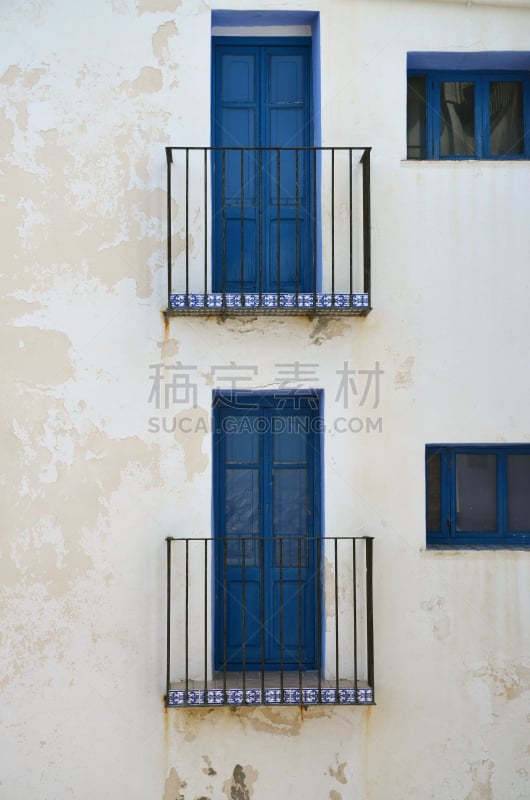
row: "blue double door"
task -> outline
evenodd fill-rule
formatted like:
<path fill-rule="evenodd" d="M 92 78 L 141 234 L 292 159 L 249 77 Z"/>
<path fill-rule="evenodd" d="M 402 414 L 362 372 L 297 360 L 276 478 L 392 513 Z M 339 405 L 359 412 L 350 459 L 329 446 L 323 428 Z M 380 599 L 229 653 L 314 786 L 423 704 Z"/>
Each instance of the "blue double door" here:
<path fill-rule="evenodd" d="M 314 155 L 305 149 L 313 144 L 311 101 L 311 40 L 213 38 L 213 121 L 212 140 L 216 150 L 213 157 L 214 183 L 213 212 L 213 291 L 234 292 L 292 292 L 313 290 L 315 275 L 313 258 L 314 244 Z"/>
<path fill-rule="evenodd" d="M 215 667 L 221 669 L 313 669 L 317 667 L 319 594 L 320 478 L 319 415 L 316 398 L 258 396 L 240 397 L 234 398 L 217 397 L 214 414 L 215 482 Z"/>

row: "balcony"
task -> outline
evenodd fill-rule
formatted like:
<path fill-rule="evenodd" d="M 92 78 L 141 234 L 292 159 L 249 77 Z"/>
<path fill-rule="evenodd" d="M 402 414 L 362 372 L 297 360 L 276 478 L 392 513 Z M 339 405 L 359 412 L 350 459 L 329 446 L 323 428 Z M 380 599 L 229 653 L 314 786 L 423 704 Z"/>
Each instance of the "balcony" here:
<path fill-rule="evenodd" d="M 334 315 L 366 316 L 371 309 L 370 148 L 338 147 L 167 147 L 167 249 L 168 315 Z"/>
<path fill-rule="evenodd" d="M 372 582 L 373 540 L 369 537 L 285 537 L 167 538 L 167 638 L 166 707 L 287 705 L 374 705 L 374 663 Z"/>

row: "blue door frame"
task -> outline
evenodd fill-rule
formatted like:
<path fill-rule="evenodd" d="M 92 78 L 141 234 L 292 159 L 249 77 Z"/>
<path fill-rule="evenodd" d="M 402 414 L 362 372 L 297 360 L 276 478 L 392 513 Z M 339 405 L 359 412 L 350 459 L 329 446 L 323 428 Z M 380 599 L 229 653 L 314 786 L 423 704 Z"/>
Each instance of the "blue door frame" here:
<path fill-rule="evenodd" d="M 259 148 L 307 148 L 313 145 L 311 98 L 311 38 L 264 38 L 214 37 L 212 60 L 212 141 L 215 148 L 257 148 L 244 151 L 236 149 L 215 152 L 213 159 L 213 247 L 214 253 L 213 290 L 225 292 L 313 291 L 315 276 L 312 220 L 315 212 L 313 181 L 314 162 L 309 150 L 265 149 Z"/>
<path fill-rule="evenodd" d="M 317 545 L 320 534 L 320 438 L 321 422 L 318 395 L 239 393 L 231 397 L 219 392 L 214 399 L 214 512 L 216 541 L 214 575 L 214 664 L 216 669 L 240 670 L 245 669 L 315 669 L 318 663 L 316 610 L 323 607 L 316 597 L 322 583 L 318 580 L 317 567 L 320 562 Z"/>

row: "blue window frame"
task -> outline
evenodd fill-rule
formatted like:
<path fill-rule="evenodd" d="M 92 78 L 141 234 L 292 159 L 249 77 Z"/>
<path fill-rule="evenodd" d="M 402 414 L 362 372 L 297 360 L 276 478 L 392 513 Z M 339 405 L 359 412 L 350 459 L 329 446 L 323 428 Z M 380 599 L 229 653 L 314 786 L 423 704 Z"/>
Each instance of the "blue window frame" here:
<path fill-rule="evenodd" d="M 518 547 L 530 545 L 530 445 L 427 445 L 425 453 L 426 479 L 426 512 L 427 546 L 469 547 L 473 546 Z"/>
<path fill-rule="evenodd" d="M 528 54 L 417 54 L 409 54 L 407 82 L 407 158 L 412 159 L 442 160 L 447 159 L 475 159 L 514 160 L 530 158 L 530 69 Z"/>
<path fill-rule="evenodd" d="M 317 593 L 319 589 L 317 544 L 321 535 L 320 439 L 323 425 L 319 392 L 217 392 L 214 397 L 214 518 L 216 545 L 215 556 L 215 611 L 214 664 L 216 669 L 238 670 L 245 669 L 315 669 L 319 661 L 317 650 Z"/>

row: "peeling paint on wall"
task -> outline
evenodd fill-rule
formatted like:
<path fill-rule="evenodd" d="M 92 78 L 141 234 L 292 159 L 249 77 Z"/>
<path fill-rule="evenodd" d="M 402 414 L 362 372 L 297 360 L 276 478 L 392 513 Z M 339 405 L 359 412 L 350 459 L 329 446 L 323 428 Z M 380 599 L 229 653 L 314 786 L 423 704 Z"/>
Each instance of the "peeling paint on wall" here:
<path fill-rule="evenodd" d="M 202 757 L 207 766 L 202 769 L 203 773 L 207 775 L 212 776 L 216 775 L 217 773 L 213 768 L 209 757 L 205 755 Z"/>
<path fill-rule="evenodd" d="M 184 794 L 180 791 L 186 787 L 186 782 L 181 780 L 175 768 L 172 766 L 166 779 L 164 794 L 161 800 L 184 800 Z"/>
<path fill-rule="evenodd" d="M 174 21 L 168 21 L 158 27 L 152 38 L 152 43 L 153 53 L 160 62 L 164 62 L 168 60 L 169 56 L 169 43 L 172 38 L 178 36 L 178 29 Z"/>
<path fill-rule="evenodd" d="M 223 792 L 229 800 L 250 800 L 253 794 L 254 783 L 257 779 L 258 775 L 257 771 L 250 765 L 242 766 L 237 764 L 234 768 L 231 778 L 226 781 L 223 785 Z"/>
<path fill-rule="evenodd" d="M 182 3 L 182 0 L 137 0 L 137 6 L 139 14 L 167 12 L 175 13 Z"/>

